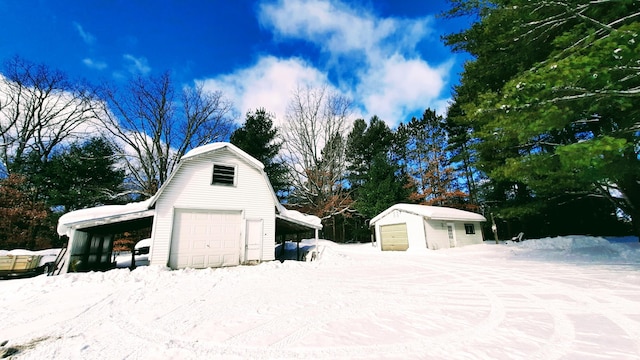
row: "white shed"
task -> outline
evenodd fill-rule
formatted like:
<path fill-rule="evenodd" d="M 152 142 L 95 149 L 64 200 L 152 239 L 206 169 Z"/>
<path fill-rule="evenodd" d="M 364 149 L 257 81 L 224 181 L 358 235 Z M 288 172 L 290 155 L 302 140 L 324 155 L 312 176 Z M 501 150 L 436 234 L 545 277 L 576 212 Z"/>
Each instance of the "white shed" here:
<path fill-rule="evenodd" d="M 214 143 L 194 149 L 183 156 L 176 169 L 153 197 L 144 202 L 120 206 L 108 206 L 82 210 L 66 214 L 59 220 L 58 233 L 69 236 L 67 262 L 72 268 L 79 262 L 85 263 L 78 271 L 95 270 L 105 267 L 113 245 L 113 235 L 125 229 L 127 225 L 152 226 L 149 260 L 150 265 L 168 266 L 173 269 L 231 266 L 247 263 L 274 260 L 277 228 L 282 233 L 306 231 L 317 236 L 317 232 L 322 226 L 319 218 L 285 209 L 278 201 L 260 162 L 230 143 Z"/>
<path fill-rule="evenodd" d="M 481 222 L 487 221 L 485 217 L 479 214 L 452 208 L 409 204 L 395 204 L 372 219 L 370 224 L 374 229 L 376 246 L 382 251 L 404 251 L 408 249 L 430 249 L 434 250 L 482 243 L 483 239 L 481 228 Z"/>

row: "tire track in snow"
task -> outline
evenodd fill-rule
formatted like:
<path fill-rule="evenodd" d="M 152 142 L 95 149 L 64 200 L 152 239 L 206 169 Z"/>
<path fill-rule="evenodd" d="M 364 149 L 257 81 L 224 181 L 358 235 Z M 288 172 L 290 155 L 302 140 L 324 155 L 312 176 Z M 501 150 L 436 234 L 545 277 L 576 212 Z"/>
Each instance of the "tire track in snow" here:
<path fill-rule="evenodd" d="M 611 298 L 617 299 L 616 304 L 630 303 L 627 299 L 608 294 L 604 297 L 593 291 L 587 291 L 570 283 L 577 279 L 585 281 L 591 279 L 573 267 L 569 266 L 570 273 L 552 274 L 560 279 L 549 279 L 544 277 L 549 276 L 543 269 L 539 272 L 540 276 L 534 277 L 521 272 L 516 269 L 513 275 L 517 280 L 526 283 L 517 287 L 511 291 L 517 291 L 531 301 L 532 304 L 538 304 L 543 311 L 551 316 L 554 327 L 553 332 L 549 338 L 542 342 L 540 350 L 530 356 L 537 359 L 558 359 L 568 354 L 575 344 L 576 338 L 576 330 L 574 324 L 568 315 L 598 314 L 615 324 L 634 343 L 636 355 L 640 358 L 640 323 L 632 319 L 627 315 L 615 310 L 611 304 Z M 540 294 L 547 294 L 552 297 L 561 294 L 572 301 L 568 302 L 556 299 L 546 299 Z M 601 284 L 618 284 L 607 280 L 597 279 L 596 283 Z M 499 280 L 486 278 L 485 281 L 490 281 L 499 286 L 504 286 Z M 531 262 L 537 266 L 543 266 L 545 263 Z M 636 310 L 630 315 L 640 315 L 640 311 Z M 516 309 L 523 308 L 519 304 Z M 528 291 L 536 289 L 535 293 Z M 595 277 L 599 272 L 594 272 Z"/>
<path fill-rule="evenodd" d="M 488 315 L 484 321 L 469 328 L 454 331 L 417 340 L 393 344 L 375 344 L 369 347 L 360 345 L 332 347 L 332 354 L 339 356 L 354 356 L 358 354 L 368 353 L 367 349 L 389 353 L 407 352 L 416 353 L 432 352 L 439 347 L 442 355 L 451 349 L 473 341 L 477 335 L 489 333 L 503 321 L 505 314 L 502 302 L 495 294 L 480 287 L 464 276 L 439 270 L 424 264 L 411 264 L 421 270 L 435 271 L 439 275 L 445 274 L 453 277 L 464 286 L 458 284 L 448 291 L 449 295 L 444 296 L 444 301 L 453 297 L 458 298 L 463 295 L 478 302 L 474 295 L 479 293 L 484 296 L 488 304 Z M 288 335 L 273 343 L 269 346 L 283 350 L 297 344 L 309 334 L 320 331 L 326 324 L 337 319 L 344 321 L 352 320 L 356 321 L 366 315 L 380 310 L 384 303 L 374 302 L 361 306 L 356 314 L 347 307 L 340 308 L 332 312 L 320 311 L 313 316 L 306 314 L 301 318 L 308 319 L 300 323 L 296 323 L 295 319 L 300 319 L 300 313 L 273 320 L 256 327 L 227 341 L 225 345 L 237 346 L 249 343 L 253 338 L 277 333 L 294 326 L 295 330 Z M 412 276 L 401 274 L 364 280 L 360 279 L 342 282 L 341 285 L 347 287 L 351 284 L 358 285 L 378 285 L 382 288 L 402 294 L 401 290 L 416 283 L 409 280 L 424 279 L 425 273 L 419 273 Z M 478 307 L 468 306 L 469 300 L 465 300 L 453 306 L 457 309 L 462 308 L 468 311 L 478 311 Z M 420 316 L 420 313 L 413 311 L 394 311 L 396 315 L 400 313 L 408 317 Z M 391 286 L 387 284 L 381 285 L 380 280 L 402 280 L 407 283 L 396 283 Z M 444 303 L 440 304 L 446 308 L 451 308 L 450 304 Z"/>
<path fill-rule="evenodd" d="M 553 290 L 553 293 L 564 293 L 578 304 L 587 305 L 584 307 L 575 307 L 564 310 L 571 313 L 584 314 L 600 314 L 618 327 L 622 331 L 635 343 L 635 350 L 636 354 L 640 359 L 640 322 L 633 320 L 626 315 L 618 311 L 613 310 L 610 302 L 611 298 L 617 299 L 617 303 L 626 303 L 628 300 L 609 294 L 605 297 L 601 297 L 595 292 L 587 292 L 570 284 L 562 283 L 553 280 L 539 279 L 532 280 L 527 276 L 531 283 L 540 284 L 545 284 Z M 636 311 L 632 315 L 640 315 L 640 311 Z M 564 304 L 555 302 L 556 307 Z M 640 292 L 637 293 L 638 297 L 640 297 Z M 600 297 L 600 301 L 595 299 Z"/>

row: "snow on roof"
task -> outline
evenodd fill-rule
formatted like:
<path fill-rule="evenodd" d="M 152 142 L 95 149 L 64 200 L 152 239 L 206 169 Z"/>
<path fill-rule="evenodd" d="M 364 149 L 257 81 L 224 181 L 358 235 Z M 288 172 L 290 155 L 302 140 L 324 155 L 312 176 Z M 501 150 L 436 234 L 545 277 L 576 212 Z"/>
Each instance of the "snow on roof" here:
<path fill-rule="evenodd" d="M 23 249 L 4 250 L 0 250 L 0 256 L 8 256 L 6 255 L 15 256 L 23 255 L 46 256 L 57 256 L 61 249 L 59 248 L 49 248 L 51 249 L 37 250 L 35 251 Z"/>
<path fill-rule="evenodd" d="M 124 205 L 108 205 L 72 211 L 62 215 L 58 221 L 58 225 L 57 230 L 59 235 L 65 235 L 68 229 L 80 225 L 85 225 L 90 226 L 108 223 L 110 219 L 118 219 L 118 221 L 125 221 L 153 215 L 153 210 L 148 210 L 152 200 L 150 199 L 144 201 L 131 203 Z"/>
<path fill-rule="evenodd" d="M 382 218 L 393 211 L 396 210 L 413 214 L 429 218 L 435 220 L 447 220 L 470 221 L 486 221 L 485 217 L 479 214 L 467 211 L 445 207 L 410 204 L 404 204 L 400 203 L 392 206 L 373 218 L 370 223 L 373 225 Z"/>
<path fill-rule="evenodd" d="M 221 149 L 226 148 L 239 156 L 262 172 L 265 179 L 270 184 L 267 176 L 264 172 L 264 165 L 259 161 L 241 149 L 230 143 L 224 142 L 215 142 L 192 149 L 183 156 L 177 166 L 170 175 L 169 177 L 156 193 L 155 195 L 151 197 L 149 206 L 153 206 L 168 185 L 181 168 L 185 161 L 207 153 Z M 275 193 L 272 189 L 272 196 L 277 203 L 277 199 Z"/>
<path fill-rule="evenodd" d="M 284 205 L 279 207 L 280 212 L 278 216 L 283 219 L 313 228 L 318 229 L 322 229 L 321 219 L 317 216 L 305 214 L 295 210 L 291 210 L 284 208 Z"/>
<path fill-rule="evenodd" d="M 227 148 L 233 152 L 235 152 L 246 160 L 260 169 L 264 169 L 264 165 L 259 161 L 244 151 L 234 145 L 230 143 L 224 142 L 216 142 L 210 144 L 204 145 L 193 149 L 186 153 L 180 160 L 183 160 L 195 157 L 206 153 L 224 148 Z"/>

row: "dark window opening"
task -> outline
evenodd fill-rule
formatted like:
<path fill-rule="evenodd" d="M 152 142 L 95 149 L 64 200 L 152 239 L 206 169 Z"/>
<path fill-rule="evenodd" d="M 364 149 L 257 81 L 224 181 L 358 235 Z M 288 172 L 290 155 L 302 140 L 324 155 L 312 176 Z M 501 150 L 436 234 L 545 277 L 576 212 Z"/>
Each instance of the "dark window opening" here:
<path fill-rule="evenodd" d="M 234 186 L 235 171 L 235 167 L 233 166 L 214 164 L 213 169 L 213 173 L 212 184 L 225 185 L 229 185 Z"/>
<path fill-rule="evenodd" d="M 468 234 L 475 234 L 475 229 L 474 224 L 464 224 L 465 228 L 465 233 Z"/>

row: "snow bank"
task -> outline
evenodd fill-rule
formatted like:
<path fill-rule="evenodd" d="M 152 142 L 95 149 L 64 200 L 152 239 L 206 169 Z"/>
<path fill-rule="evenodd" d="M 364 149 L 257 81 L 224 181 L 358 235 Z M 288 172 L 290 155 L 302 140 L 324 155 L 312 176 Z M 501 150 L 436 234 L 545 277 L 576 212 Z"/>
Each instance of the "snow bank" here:
<path fill-rule="evenodd" d="M 640 264 L 640 245 L 637 238 L 630 237 L 621 239 L 611 238 L 610 240 L 600 237 L 575 235 L 559 237 L 547 238 L 528 240 L 518 243 L 510 243 L 508 246 L 515 248 L 518 254 L 533 257 L 561 258 L 572 261 L 589 261 L 613 263 L 636 263 Z"/>

